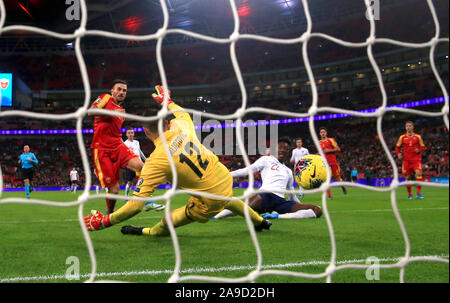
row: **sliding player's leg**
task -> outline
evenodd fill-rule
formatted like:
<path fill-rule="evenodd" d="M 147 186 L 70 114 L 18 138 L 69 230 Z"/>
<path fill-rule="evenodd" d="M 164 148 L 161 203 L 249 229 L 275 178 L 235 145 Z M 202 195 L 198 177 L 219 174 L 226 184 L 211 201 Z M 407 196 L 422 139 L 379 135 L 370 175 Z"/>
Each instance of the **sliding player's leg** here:
<path fill-rule="evenodd" d="M 179 208 L 171 212 L 171 216 L 172 222 L 175 228 L 194 222 L 206 223 L 216 212 L 211 213 L 207 205 L 207 204 L 195 197 L 191 197 L 187 205 Z M 166 217 L 163 217 L 161 221 L 151 227 L 137 227 L 128 225 L 121 228 L 121 232 L 124 234 L 141 235 L 157 236 L 161 237 L 170 235 L 170 233 Z"/>
<path fill-rule="evenodd" d="M 321 208 L 318 206 L 310 204 L 305 204 L 294 201 L 288 201 L 282 198 L 277 195 L 271 194 L 263 194 L 262 200 L 260 206 L 255 206 L 262 212 L 267 212 L 267 214 L 263 215 L 263 218 L 268 219 L 288 219 L 317 218 L 321 216 L 322 214 Z"/>
<path fill-rule="evenodd" d="M 306 204 L 294 202 L 295 204 L 292 205 L 290 211 L 285 213 L 279 212 L 278 218 L 281 219 L 299 219 L 314 218 L 318 218 L 322 215 L 322 211 L 320 207 L 315 205 L 310 204 Z"/>

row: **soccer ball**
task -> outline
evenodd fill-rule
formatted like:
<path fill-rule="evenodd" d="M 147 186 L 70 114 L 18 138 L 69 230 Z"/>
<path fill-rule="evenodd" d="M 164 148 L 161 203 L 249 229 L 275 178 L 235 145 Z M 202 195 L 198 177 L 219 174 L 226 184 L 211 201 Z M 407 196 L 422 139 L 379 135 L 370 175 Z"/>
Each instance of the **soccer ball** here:
<path fill-rule="evenodd" d="M 320 187 L 321 184 L 326 181 L 327 173 L 325 164 L 321 157 L 317 155 L 308 155 L 303 157 L 296 163 L 294 171 L 295 180 L 298 185 L 305 189 L 312 189 Z"/>

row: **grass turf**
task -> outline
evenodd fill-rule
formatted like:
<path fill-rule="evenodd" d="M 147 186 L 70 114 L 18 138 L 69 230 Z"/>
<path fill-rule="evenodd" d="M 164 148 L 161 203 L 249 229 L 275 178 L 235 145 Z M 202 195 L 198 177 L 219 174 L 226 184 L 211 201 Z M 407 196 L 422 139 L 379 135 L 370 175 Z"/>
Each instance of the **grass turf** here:
<path fill-rule="evenodd" d="M 77 282 L 87 280 L 91 269 L 91 263 L 78 220 L 78 206 L 66 207 L 57 207 L 9 203 L 0 205 L 0 282 Z M 348 187 L 348 194 L 344 195 L 338 187 L 333 190 L 333 199 L 327 202 L 336 240 L 337 266 L 356 259 L 362 265 L 370 255 L 379 258 L 381 264 L 392 264 L 405 255 L 405 243 L 398 223 L 392 210 L 389 192 L 383 193 Z M 135 282 L 166 282 L 175 266 L 175 255 L 171 237 L 161 238 L 125 236 L 120 233 L 120 226 L 130 224 L 141 226 L 151 226 L 159 221 L 164 212 L 144 212 L 117 226 L 90 234 L 94 246 L 97 263 L 97 272 L 101 274 L 97 279 L 120 280 Z M 245 221 L 240 217 L 232 217 L 220 220 L 212 220 L 205 224 L 194 223 L 177 229 L 182 258 L 181 275 L 202 275 L 234 278 L 246 276 L 257 263 L 257 254 Z M 271 230 L 257 234 L 263 258 L 263 269 L 278 269 L 315 274 L 324 272 L 331 257 L 331 243 L 329 229 L 324 216 L 318 219 L 296 220 L 274 220 Z M 406 200 L 406 190 L 402 187 L 397 193 L 398 206 L 407 231 L 411 246 L 411 256 L 433 255 L 448 258 L 449 244 L 449 189 L 423 188 L 424 200 Z M 449 282 L 449 263 L 425 262 L 413 262 L 406 267 L 405 282 Z M 399 282 L 400 269 L 380 269 L 380 280 L 367 280 L 365 269 L 345 269 L 336 272 L 332 278 L 332 282 L 373 282 L 394 283 Z M 66 192 L 32 192 L 32 198 L 63 202 L 76 201 L 76 195 Z M 279 275 L 261 275 L 256 282 L 325 282 L 325 278 L 311 279 Z M 65 264 L 70 256 L 78 257 L 81 279 L 68 281 L 64 276 L 74 263 Z M 92 209 L 105 210 L 105 199 L 93 199 L 83 206 L 85 215 Z M 189 197 L 185 195 L 178 195 L 172 202 L 172 208 L 184 205 Z M 305 195 L 303 202 L 321 205 L 320 195 Z M 24 193 L 4 193 L 1 198 L 25 197 Z M 242 190 L 236 188 L 235 195 L 242 195 Z M 124 201 L 118 201 L 117 209 Z"/>

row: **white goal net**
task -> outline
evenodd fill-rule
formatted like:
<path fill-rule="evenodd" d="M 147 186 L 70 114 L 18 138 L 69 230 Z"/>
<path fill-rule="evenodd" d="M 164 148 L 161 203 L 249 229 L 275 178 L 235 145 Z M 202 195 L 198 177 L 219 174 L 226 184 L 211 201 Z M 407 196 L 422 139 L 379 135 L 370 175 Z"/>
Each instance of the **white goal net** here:
<path fill-rule="evenodd" d="M 81 73 L 85 94 L 83 107 L 72 113 L 62 115 L 52 114 L 43 114 L 29 111 L 13 110 L 0 112 L 0 118 L 17 116 L 58 121 L 74 118 L 77 122 L 77 138 L 84 171 L 91 172 L 82 131 L 82 121 L 90 113 L 101 113 L 107 115 L 116 115 L 138 121 L 159 120 L 159 131 L 162 136 L 162 118 L 170 114 L 167 106 L 163 106 L 157 116 L 147 117 L 131 114 L 89 109 L 92 99 L 90 83 L 85 62 L 81 48 L 81 40 L 87 36 L 101 36 L 109 38 L 134 41 L 156 40 L 156 54 L 158 70 L 164 87 L 169 89 L 162 57 L 162 47 L 164 39 L 169 35 L 179 34 L 214 43 L 229 45 L 229 52 L 242 97 L 241 106 L 232 114 L 226 116 L 186 109 L 189 113 L 219 120 L 230 119 L 236 121 L 236 138 L 246 166 L 251 165 L 244 146 L 244 141 L 241 130 L 242 118 L 249 113 L 263 113 L 281 115 L 286 117 L 299 118 L 309 117 L 309 126 L 310 134 L 318 151 L 324 156 L 317 137 L 314 117 L 323 112 L 341 113 L 363 118 L 375 118 L 377 122 L 377 133 L 385 153 L 393 170 L 394 179 L 389 187 L 380 188 L 347 182 L 341 182 L 333 184 L 361 188 L 366 190 L 390 193 L 392 208 L 405 242 L 404 255 L 396 262 L 389 264 L 382 264 L 379 268 L 398 268 L 400 272 L 399 281 L 404 282 L 405 269 L 409 263 L 421 261 L 449 263 L 447 258 L 431 256 L 411 256 L 409 237 L 397 205 L 396 189 L 408 185 L 418 185 L 432 187 L 448 187 L 448 185 L 413 181 L 400 182 L 398 169 L 384 138 L 382 128 L 383 115 L 393 112 L 409 113 L 429 117 L 440 117 L 448 130 L 449 99 L 448 93 L 435 65 L 435 49 L 439 43 L 449 43 L 449 38 L 440 38 L 440 26 L 432 0 L 426 0 L 432 16 L 435 29 L 434 35 L 429 41 L 422 43 L 411 43 L 376 37 L 377 29 L 372 8 L 372 1 L 365 0 L 370 28 L 370 33 L 365 42 L 348 42 L 323 33 L 313 32 L 311 16 L 307 0 L 302 1 L 307 27 L 305 32 L 300 32 L 296 38 L 286 39 L 240 33 L 240 21 L 235 1 L 230 0 L 229 4 L 233 12 L 234 30 L 228 38 L 219 38 L 181 29 L 169 29 L 169 13 L 165 0 L 160 1 L 164 22 L 157 32 L 147 35 L 127 35 L 98 30 L 90 30 L 86 28 L 88 18 L 86 0 L 81 0 L 81 24 L 72 34 L 64 34 L 35 27 L 17 25 L 5 26 L 6 14 L 4 2 L 0 0 L 0 35 L 18 30 L 74 42 L 74 49 Z M 304 63 L 309 80 L 312 94 L 312 103 L 307 112 L 302 113 L 247 106 L 247 92 L 236 53 L 236 43 L 241 40 L 253 40 L 281 44 L 301 44 Z M 345 47 L 365 49 L 374 72 L 377 78 L 382 97 L 382 103 L 375 112 L 365 113 L 333 107 L 318 107 L 318 89 L 309 59 L 308 44 L 311 38 L 322 38 Z M 382 73 L 373 53 L 373 48 L 378 42 L 408 48 L 429 48 L 429 63 L 436 80 L 441 88 L 445 101 L 440 112 L 434 112 L 396 107 L 388 107 L 388 98 L 383 80 Z M 328 210 L 326 192 L 331 186 L 330 180 L 331 174 L 328 167 L 328 181 L 318 188 L 307 193 L 322 193 L 322 206 L 329 232 L 331 243 L 331 257 L 325 271 L 315 274 L 289 270 L 264 269 L 261 249 L 247 210 L 245 217 L 257 256 L 255 268 L 247 275 L 237 278 L 230 278 L 201 275 L 183 275 L 181 271 L 182 259 L 178 237 L 169 216 L 168 222 L 176 258 L 172 274 L 167 282 L 201 281 L 216 282 L 253 282 L 263 275 L 280 275 L 315 279 L 326 278 L 326 282 L 332 282 L 333 275 L 337 272 L 346 269 L 366 269 L 370 266 L 354 263 L 340 264 L 336 259 L 337 252 L 334 227 Z M 0 203 L 35 204 L 57 207 L 69 207 L 78 206 L 78 218 L 88 249 L 91 262 L 91 272 L 86 282 L 97 282 L 106 280 L 96 279 L 97 269 L 96 256 L 90 236 L 84 224 L 83 217 L 87 214 L 84 205 L 92 199 L 105 198 L 124 200 L 129 198 L 120 195 L 102 194 L 92 195 L 89 191 L 92 184 L 91 175 L 86 173 L 86 187 L 76 201 L 68 202 L 55 202 L 43 200 L 14 198 L 2 198 L 3 184 L 2 172 L 0 170 Z M 224 198 L 203 193 L 177 189 L 177 173 L 172 159 L 169 157 L 173 176 L 172 187 L 161 196 L 151 198 L 166 204 L 166 215 L 170 213 L 172 197 L 182 194 L 191 194 L 219 198 Z M 253 174 L 249 173 L 249 185 L 242 196 L 236 198 L 248 201 L 251 196 L 255 194 Z M 167 142 L 163 140 L 165 151 L 169 154 Z M 297 190 L 285 193 L 303 193 Z"/>

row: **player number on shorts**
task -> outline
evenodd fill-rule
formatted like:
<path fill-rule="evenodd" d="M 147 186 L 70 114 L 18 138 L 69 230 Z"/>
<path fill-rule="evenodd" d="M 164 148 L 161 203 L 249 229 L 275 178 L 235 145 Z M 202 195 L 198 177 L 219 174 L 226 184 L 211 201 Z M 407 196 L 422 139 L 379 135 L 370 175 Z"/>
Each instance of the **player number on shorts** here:
<path fill-rule="evenodd" d="M 201 154 L 199 148 L 191 142 L 188 142 L 185 146 L 185 150 L 188 155 L 192 155 L 192 151 L 195 151 L 197 154 L 197 160 L 199 165 L 201 169 L 206 170 L 207 166 L 208 166 L 209 162 L 208 160 L 203 161 L 201 158 Z M 200 179 L 201 178 L 203 177 L 203 173 L 200 171 L 199 167 L 195 166 L 197 165 L 191 161 L 184 153 L 180 154 L 180 163 L 186 163 Z"/>

